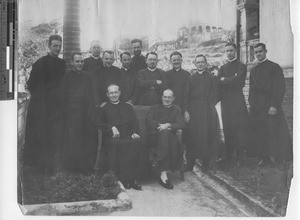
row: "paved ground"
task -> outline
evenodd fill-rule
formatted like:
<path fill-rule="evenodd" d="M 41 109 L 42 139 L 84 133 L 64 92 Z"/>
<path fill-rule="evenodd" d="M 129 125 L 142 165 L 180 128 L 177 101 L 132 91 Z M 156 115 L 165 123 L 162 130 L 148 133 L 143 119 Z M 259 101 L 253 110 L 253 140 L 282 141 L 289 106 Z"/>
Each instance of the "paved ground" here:
<path fill-rule="evenodd" d="M 173 174 L 169 177 L 174 186 L 174 190 L 168 190 L 163 188 L 154 180 L 148 180 L 142 183 L 143 185 L 143 191 L 138 191 L 131 189 L 127 191 L 132 200 L 132 209 L 128 211 L 122 211 L 111 213 L 112 216 L 234 216 L 239 217 L 252 215 L 246 212 L 245 212 L 242 205 L 240 205 L 238 201 L 230 199 L 230 197 L 224 189 L 218 190 L 218 186 L 213 183 L 210 179 L 202 175 L 200 171 L 196 171 L 197 175 L 192 172 L 185 173 L 185 182 L 180 181 L 178 173 Z"/>

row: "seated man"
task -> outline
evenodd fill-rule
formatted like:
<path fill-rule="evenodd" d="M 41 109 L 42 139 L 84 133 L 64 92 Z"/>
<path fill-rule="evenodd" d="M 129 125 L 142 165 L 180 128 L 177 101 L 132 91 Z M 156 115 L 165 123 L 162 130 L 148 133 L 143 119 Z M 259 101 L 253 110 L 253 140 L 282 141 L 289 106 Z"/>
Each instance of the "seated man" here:
<path fill-rule="evenodd" d="M 148 130 L 148 139 L 150 146 L 150 159 L 153 163 L 153 165 L 160 173 L 159 184 L 168 189 L 173 189 L 173 185 L 171 183 L 168 179 L 167 175 L 167 171 L 174 170 L 179 168 L 181 160 L 182 154 L 181 146 L 178 142 L 178 136 L 182 130 L 184 126 L 184 120 L 182 116 L 180 107 L 173 105 L 175 98 L 172 90 L 168 89 L 163 92 L 162 100 L 162 104 L 155 105 L 150 108 L 147 117 L 146 122 Z"/>
<path fill-rule="evenodd" d="M 138 174 L 139 162 L 139 158 L 142 151 L 142 146 L 140 138 L 137 119 L 132 107 L 130 104 L 120 101 L 121 92 L 118 85 L 112 84 L 107 87 L 107 96 L 110 100 L 106 104 L 99 109 L 97 117 L 97 125 L 103 132 L 103 141 L 104 151 L 108 164 L 108 170 L 117 174 L 120 180 L 126 189 L 132 188 L 138 190 L 142 189 L 141 185 L 136 182 L 136 179 Z"/>

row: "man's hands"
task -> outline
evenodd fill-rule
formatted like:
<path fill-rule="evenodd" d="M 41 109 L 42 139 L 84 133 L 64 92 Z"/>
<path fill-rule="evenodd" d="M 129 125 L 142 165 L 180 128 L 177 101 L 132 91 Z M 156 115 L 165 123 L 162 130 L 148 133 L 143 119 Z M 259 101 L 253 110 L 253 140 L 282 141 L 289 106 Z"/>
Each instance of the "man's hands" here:
<path fill-rule="evenodd" d="M 163 124 L 159 124 L 158 128 L 157 128 L 159 131 L 166 130 L 166 129 L 171 130 L 171 124 L 170 123 L 167 123 Z"/>
<path fill-rule="evenodd" d="M 278 112 L 277 111 L 276 107 L 271 106 L 268 113 L 270 115 L 274 115 Z"/>
<path fill-rule="evenodd" d="M 160 80 L 158 80 L 156 81 L 158 85 L 162 84 L 162 81 Z"/>
<path fill-rule="evenodd" d="M 120 137 L 120 133 L 118 129 L 114 126 L 111 128 L 113 133 L 113 138 L 119 138 Z"/>
<path fill-rule="evenodd" d="M 118 129 L 114 126 L 112 127 L 113 137 L 114 138 L 119 138 L 120 137 L 120 133 Z M 135 133 L 133 133 L 131 137 L 133 139 L 137 139 L 141 137 L 137 134 Z"/>
<path fill-rule="evenodd" d="M 186 112 L 185 110 L 184 115 L 184 121 L 187 123 L 189 123 L 190 119 L 190 116 L 187 110 Z"/>

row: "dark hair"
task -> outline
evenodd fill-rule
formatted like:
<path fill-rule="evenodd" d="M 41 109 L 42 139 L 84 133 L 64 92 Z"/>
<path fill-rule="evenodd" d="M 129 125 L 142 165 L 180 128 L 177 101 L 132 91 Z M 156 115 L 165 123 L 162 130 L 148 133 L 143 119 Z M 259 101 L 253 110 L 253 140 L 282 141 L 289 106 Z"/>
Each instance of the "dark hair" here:
<path fill-rule="evenodd" d="M 264 50 L 266 50 L 266 45 L 263 43 L 257 43 L 256 46 L 255 44 L 253 48 L 257 48 L 261 46 L 263 49 Z"/>
<path fill-rule="evenodd" d="M 122 60 L 123 55 L 129 55 L 127 56 L 131 57 L 131 54 L 128 52 L 124 52 L 120 54 L 120 59 Z"/>
<path fill-rule="evenodd" d="M 153 52 L 150 52 L 146 54 L 146 59 L 148 59 L 148 56 L 151 54 L 156 56 L 157 59 L 158 57 L 157 53 Z"/>
<path fill-rule="evenodd" d="M 62 42 L 62 37 L 59 35 L 51 35 L 49 38 L 48 42 L 48 46 L 50 47 L 52 43 L 53 40 L 57 40 L 61 42 Z"/>
<path fill-rule="evenodd" d="M 114 52 L 110 50 L 105 50 L 103 53 L 103 58 L 106 52 L 107 53 L 111 55 L 114 55 Z"/>
<path fill-rule="evenodd" d="M 134 39 L 131 41 L 131 45 L 135 43 L 139 43 L 141 47 L 142 45 L 142 40 L 138 39 Z"/>
<path fill-rule="evenodd" d="M 170 59 L 173 57 L 171 56 L 178 55 L 182 58 L 182 54 L 180 52 L 176 51 L 175 50 L 172 54 L 171 52 Z"/>
<path fill-rule="evenodd" d="M 82 57 L 83 54 L 81 52 L 77 51 L 73 52 L 72 52 L 70 57 L 71 61 L 75 61 L 74 60 L 75 55 L 81 55 Z"/>
<path fill-rule="evenodd" d="M 227 42 L 225 45 L 225 47 L 230 46 L 234 47 L 234 49 L 237 49 L 237 45 L 235 43 L 231 42 Z"/>
<path fill-rule="evenodd" d="M 116 84 L 109 84 L 107 87 L 106 92 L 108 92 L 109 87 L 113 86 L 117 86 L 119 91 L 121 91 L 120 88 L 120 86 Z"/>
<path fill-rule="evenodd" d="M 196 55 L 195 59 L 196 61 L 196 58 L 201 57 L 203 57 L 205 60 L 207 64 L 207 57 L 206 59 L 205 55 L 201 54 L 197 54 L 199 55 Z"/>

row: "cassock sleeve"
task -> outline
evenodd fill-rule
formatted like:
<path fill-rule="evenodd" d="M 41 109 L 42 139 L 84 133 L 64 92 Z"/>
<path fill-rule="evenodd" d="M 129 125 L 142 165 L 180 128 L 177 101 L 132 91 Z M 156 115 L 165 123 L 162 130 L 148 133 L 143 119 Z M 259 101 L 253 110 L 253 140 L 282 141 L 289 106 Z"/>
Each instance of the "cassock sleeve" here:
<path fill-rule="evenodd" d="M 95 106 L 93 97 L 92 80 L 90 75 L 86 73 L 84 73 L 87 79 L 86 80 L 87 85 L 86 86 L 85 100 L 87 108 L 87 117 L 90 122 L 95 123 L 94 121 L 95 115 Z"/>
<path fill-rule="evenodd" d="M 167 90 L 167 79 L 166 72 L 162 70 L 159 70 L 159 73 L 160 79 L 157 79 L 162 81 L 162 83 L 160 84 L 156 84 L 155 87 L 158 93 L 160 94 L 161 92 L 161 95 L 166 88 Z"/>
<path fill-rule="evenodd" d="M 100 87 L 100 75 L 99 77 L 100 72 L 100 68 L 99 67 L 95 69 L 94 70 L 91 74 L 92 84 L 93 100 L 94 105 L 96 106 L 101 104 Z"/>
<path fill-rule="evenodd" d="M 219 101 L 219 96 L 220 98 L 218 87 L 216 81 L 213 76 L 209 76 L 211 77 L 210 80 L 210 84 L 209 91 L 208 100 L 214 104 L 215 106 Z"/>
<path fill-rule="evenodd" d="M 68 91 L 68 83 L 69 73 L 66 73 L 62 79 L 59 90 L 60 96 L 60 107 L 64 113 L 64 114 L 68 113 L 66 111 L 67 107 Z"/>
<path fill-rule="evenodd" d="M 145 76 L 146 73 L 145 70 L 140 70 L 142 71 L 139 71 L 137 79 L 138 86 L 140 87 L 147 88 L 152 87 L 157 85 L 157 80 L 155 79 L 156 80 L 151 79 L 147 79 Z"/>
<path fill-rule="evenodd" d="M 137 118 L 132 106 L 130 104 L 130 111 L 132 123 L 133 129 L 133 133 L 139 134 L 139 126 Z"/>
<path fill-rule="evenodd" d="M 41 87 L 43 83 L 43 76 L 44 78 L 43 69 L 43 62 L 40 61 L 42 60 L 38 60 L 37 62 L 32 65 L 32 69 L 30 75 L 30 76 L 27 82 L 27 86 L 28 90 L 32 93 L 36 90 L 36 88 L 40 86 Z"/>
<path fill-rule="evenodd" d="M 192 79 L 192 75 L 191 74 L 188 78 L 186 85 L 184 89 L 183 96 L 183 107 L 182 111 L 184 112 L 187 111 L 189 103 L 190 93 L 190 83 Z"/>
<path fill-rule="evenodd" d="M 183 129 L 185 125 L 185 124 L 184 120 L 182 116 L 181 110 L 178 106 L 178 108 L 174 107 L 174 109 L 176 117 L 176 122 L 172 123 L 170 123 L 173 130 Z"/>
<path fill-rule="evenodd" d="M 220 69 L 220 73 L 219 77 L 221 78 L 222 77 L 226 78 L 222 81 L 220 81 L 221 85 L 230 85 L 235 87 L 242 88 L 245 86 L 245 80 L 247 72 L 247 70 L 246 65 L 239 63 L 238 67 L 238 71 L 237 71 L 236 75 L 228 77 L 225 77 L 224 68 L 221 67 Z"/>
<path fill-rule="evenodd" d="M 146 124 L 148 128 L 152 130 L 156 130 L 158 128 L 159 124 L 159 122 L 155 119 L 154 114 L 155 116 L 156 106 L 151 106 L 147 114 L 146 120 Z"/>
<path fill-rule="evenodd" d="M 282 68 L 277 64 L 276 63 L 272 69 L 271 76 L 272 77 L 271 82 L 271 101 L 270 105 L 277 108 L 280 107 L 281 104 L 284 96 L 285 90 L 285 81 Z"/>
<path fill-rule="evenodd" d="M 106 112 L 109 112 L 109 109 L 106 109 L 105 106 L 104 107 L 97 109 L 97 113 L 96 122 L 97 127 L 103 131 L 104 132 L 112 132 L 111 129 L 113 126 L 113 125 L 106 122 Z"/>

